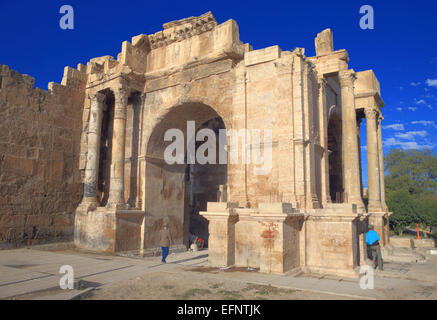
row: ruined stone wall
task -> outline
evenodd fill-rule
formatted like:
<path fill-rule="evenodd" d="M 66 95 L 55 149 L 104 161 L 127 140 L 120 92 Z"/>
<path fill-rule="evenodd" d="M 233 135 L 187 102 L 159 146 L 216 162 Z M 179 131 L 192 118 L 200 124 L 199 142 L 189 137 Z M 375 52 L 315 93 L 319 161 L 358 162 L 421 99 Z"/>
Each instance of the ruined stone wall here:
<path fill-rule="evenodd" d="M 26 234 L 29 242 L 33 244 L 71 239 L 74 225 L 74 211 L 81 197 L 81 186 L 78 165 L 79 148 L 86 77 L 83 66 L 78 66 L 82 71 L 66 67 L 62 84 L 49 83 L 49 91 L 34 87 L 34 79 L 27 75 L 23 75 L 0 64 L 0 248 L 14 247 L 25 244 Z"/>

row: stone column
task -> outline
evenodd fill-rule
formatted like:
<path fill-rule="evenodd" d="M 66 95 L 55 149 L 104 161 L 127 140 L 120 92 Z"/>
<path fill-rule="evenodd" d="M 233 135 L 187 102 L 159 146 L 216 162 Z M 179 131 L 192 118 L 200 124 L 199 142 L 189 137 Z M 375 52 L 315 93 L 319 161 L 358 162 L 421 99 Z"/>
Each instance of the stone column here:
<path fill-rule="evenodd" d="M 128 94 L 125 88 L 119 88 L 114 92 L 115 96 L 113 131 L 112 152 L 110 187 L 108 203 L 107 207 L 114 208 L 125 208 L 124 190 L 124 173 L 125 151 L 125 138 L 126 116 Z"/>
<path fill-rule="evenodd" d="M 381 204 L 380 181 L 379 158 L 378 144 L 377 131 L 377 120 L 378 112 L 373 109 L 365 109 L 366 124 L 367 136 L 367 153 L 368 175 L 368 199 L 369 197 L 368 210 L 370 212 L 381 212 L 382 210 Z"/>
<path fill-rule="evenodd" d="M 341 89 L 342 123 L 342 139 L 343 161 L 343 172 L 347 203 L 356 204 L 359 211 L 363 212 L 365 208 L 361 198 L 360 181 L 359 158 L 359 153 L 357 139 L 357 126 L 355 105 L 354 88 L 355 73 L 351 70 L 343 70 L 339 74 Z"/>
<path fill-rule="evenodd" d="M 383 152 L 382 137 L 382 129 L 381 127 L 383 118 L 381 115 L 378 119 L 378 150 L 380 174 L 380 181 L 381 201 L 381 205 L 384 211 L 388 211 L 388 208 L 386 204 L 385 195 L 385 182 L 384 171 L 385 173 L 384 164 Z"/>
<path fill-rule="evenodd" d="M 360 181 L 360 186 L 361 198 L 363 198 L 363 190 L 362 171 L 362 166 L 361 147 L 361 138 L 360 131 L 362 119 L 362 117 L 357 115 L 357 139 L 359 154 L 359 163 Z"/>
<path fill-rule="evenodd" d="M 325 208 L 327 204 L 331 202 L 329 182 L 329 166 L 328 133 L 328 119 L 326 90 L 327 82 L 323 77 L 318 79 L 319 83 L 319 116 L 320 144 L 323 149 L 323 156 L 321 160 L 321 188 L 322 204 Z"/>
<path fill-rule="evenodd" d="M 85 172 L 84 188 L 83 203 L 93 204 L 98 206 L 99 202 L 97 198 L 97 188 L 99 168 L 100 147 L 101 133 L 103 111 L 105 95 L 101 93 L 96 93 L 90 97 L 91 102 L 90 109 L 89 124 L 87 138 L 87 160 Z"/>
<path fill-rule="evenodd" d="M 145 103 L 146 94 L 142 93 L 140 97 L 140 102 L 139 135 L 138 143 L 139 147 L 138 160 L 137 183 L 136 208 L 142 209 L 143 201 L 142 199 L 143 195 L 143 181 L 145 178 L 145 158 L 142 156 L 144 151 L 142 146 L 143 144 L 143 119 L 144 115 Z"/>

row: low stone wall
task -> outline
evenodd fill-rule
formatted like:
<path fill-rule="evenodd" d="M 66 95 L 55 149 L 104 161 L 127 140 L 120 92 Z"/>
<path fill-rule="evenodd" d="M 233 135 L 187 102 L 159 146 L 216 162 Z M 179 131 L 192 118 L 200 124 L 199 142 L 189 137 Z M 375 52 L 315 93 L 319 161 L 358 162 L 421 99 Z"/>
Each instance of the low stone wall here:
<path fill-rule="evenodd" d="M 433 239 L 425 239 L 417 240 L 419 239 L 414 239 L 413 242 L 415 248 L 432 248 L 436 247 L 436 241 Z"/>
<path fill-rule="evenodd" d="M 390 240 L 390 244 L 394 247 L 412 248 L 413 246 L 413 239 L 411 238 L 392 237 L 391 237 Z"/>
<path fill-rule="evenodd" d="M 436 241 L 433 239 L 416 239 L 412 238 L 396 237 L 390 237 L 390 243 L 393 247 L 408 248 L 432 248 L 436 247 Z"/>

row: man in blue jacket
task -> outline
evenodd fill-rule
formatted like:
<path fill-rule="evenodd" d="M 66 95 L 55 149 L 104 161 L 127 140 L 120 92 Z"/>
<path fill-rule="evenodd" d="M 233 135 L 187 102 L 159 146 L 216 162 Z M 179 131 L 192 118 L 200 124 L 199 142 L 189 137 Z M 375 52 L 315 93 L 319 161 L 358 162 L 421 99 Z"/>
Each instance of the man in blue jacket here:
<path fill-rule="evenodd" d="M 382 272 L 383 268 L 383 261 L 380 248 L 379 241 L 380 239 L 378 234 L 374 229 L 374 225 L 370 224 L 368 227 L 369 231 L 366 234 L 366 242 L 368 246 L 368 249 L 370 249 L 371 255 L 373 261 L 373 265 L 376 270 L 377 266 Z"/>

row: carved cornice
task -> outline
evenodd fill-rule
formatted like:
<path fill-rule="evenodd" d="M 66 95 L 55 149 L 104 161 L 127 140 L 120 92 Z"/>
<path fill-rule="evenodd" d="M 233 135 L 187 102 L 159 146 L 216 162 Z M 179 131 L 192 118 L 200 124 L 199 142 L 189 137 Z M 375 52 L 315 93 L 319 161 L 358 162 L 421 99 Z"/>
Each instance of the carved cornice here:
<path fill-rule="evenodd" d="M 218 24 L 211 12 L 208 12 L 198 17 L 192 17 L 184 19 L 171 22 L 164 24 L 164 30 L 148 36 L 150 43 L 152 49 L 153 49 L 168 45 L 174 42 L 181 41 L 191 37 L 211 30 Z"/>

